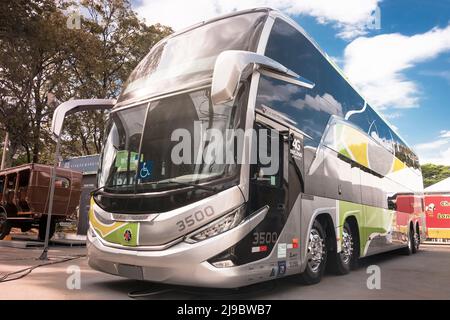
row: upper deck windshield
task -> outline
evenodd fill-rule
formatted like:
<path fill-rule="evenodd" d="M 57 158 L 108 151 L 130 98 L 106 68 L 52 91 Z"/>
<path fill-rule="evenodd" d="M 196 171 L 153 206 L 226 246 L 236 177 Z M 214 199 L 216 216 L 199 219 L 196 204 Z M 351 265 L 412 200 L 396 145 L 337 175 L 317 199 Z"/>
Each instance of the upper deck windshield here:
<path fill-rule="evenodd" d="M 137 66 L 128 79 L 118 100 L 119 104 L 128 100 L 137 100 L 163 93 L 180 89 L 210 79 L 216 58 L 224 50 L 237 50 L 256 51 L 258 41 L 267 13 L 259 11 L 238 15 L 205 24 L 188 31 L 162 41 L 152 49 L 149 53 Z"/>

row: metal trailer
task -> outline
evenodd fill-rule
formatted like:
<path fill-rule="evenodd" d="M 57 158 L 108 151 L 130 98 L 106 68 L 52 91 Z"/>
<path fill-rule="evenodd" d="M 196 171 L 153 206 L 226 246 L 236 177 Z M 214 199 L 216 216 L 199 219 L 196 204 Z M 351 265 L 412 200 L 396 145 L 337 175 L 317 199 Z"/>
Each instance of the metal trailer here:
<path fill-rule="evenodd" d="M 39 229 L 39 239 L 43 240 L 45 236 L 47 218 L 50 183 L 51 166 L 36 164 L 27 164 L 0 171 L 0 240 L 8 235 L 12 227 L 20 228 L 24 232 L 29 230 L 35 226 Z M 56 223 L 75 213 L 80 200 L 81 188 L 81 173 L 71 170 L 61 168 L 57 168 L 55 186 L 55 193 L 51 224 L 50 229 L 50 236 L 54 233 L 55 229 Z"/>

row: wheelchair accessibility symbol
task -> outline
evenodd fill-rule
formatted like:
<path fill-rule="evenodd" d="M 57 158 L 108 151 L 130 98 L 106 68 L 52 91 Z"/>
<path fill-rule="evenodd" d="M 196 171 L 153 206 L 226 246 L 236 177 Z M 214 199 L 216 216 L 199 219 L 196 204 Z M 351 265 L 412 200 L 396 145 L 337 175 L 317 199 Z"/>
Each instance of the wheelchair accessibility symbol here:
<path fill-rule="evenodd" d="M 143 180 L 144 180 L 151 177 L 152 173 L 153 161 L 147 161 L 145 162 L 141 162 L 139 166 L 139 177 Z"/>

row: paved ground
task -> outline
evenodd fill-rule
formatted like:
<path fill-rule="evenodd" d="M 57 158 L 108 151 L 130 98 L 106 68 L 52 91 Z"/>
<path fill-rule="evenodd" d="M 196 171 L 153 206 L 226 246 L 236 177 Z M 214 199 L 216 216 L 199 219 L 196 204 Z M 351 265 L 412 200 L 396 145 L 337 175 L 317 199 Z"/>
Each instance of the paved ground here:
<path fill-rule="evenodd" d="M 243 289 L 238 291 L 185 288 L 169 286 L 158 286 L 150 283 L 128 280 L 94 271 L 89 268 L 85 257 L 62 263 L 37 268 L 24 278 L 13 281 L 0 283 L 0 299 L 129 299 L 128 292 L 146 293 L 152 292 L 156 294 L 139 299 L 212 299 L 216 298 L 229 299 L 395 299 L 450 299 L 450 246 L 440 245 L 424 245 L 418 254 L 411 256 L 403 256 L 396 252 L 381 255 L 364 260 L 361 268 L 345 276 L 326 275 L 320 284 L 312 286 L 303 286 L 295 283 L 292 278 L 281 279 Z M 21 249 L 0 247 L 0 278 L 4 274 L 42 263 L 34 259 L 40 255 L 40 249 Z M 369 265 L 379 265 L 381 272 L 381 290 L 368 290 L 366 283 L 369 276 L 365 271 Z M 78 266 L 81 271 L 81 290 L 67 290 L 66 282 L 69 275 L 67 271 L 69 266 Z M 53 247 L 49 253 L 54 262 L 56 258 L 85 254 L 85 248 Z"/>

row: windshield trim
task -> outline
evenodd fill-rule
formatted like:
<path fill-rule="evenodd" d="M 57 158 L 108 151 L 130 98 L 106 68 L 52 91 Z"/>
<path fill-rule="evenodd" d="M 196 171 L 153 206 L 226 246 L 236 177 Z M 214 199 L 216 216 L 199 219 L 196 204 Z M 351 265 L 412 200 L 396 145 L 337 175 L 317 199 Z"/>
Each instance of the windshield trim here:
<path fill-rule="evenodd" d="M 177 187 L 164 188 L 163 190 L 157 190 L 149 192 L 133 193 L 123 193 L 109 192 L 104 189 L 99 191 L 95 193 L 94 198 L 99 195 L 108 197 L 129 198 L 138 198 L 142 197 L 149 198 L 156 198 L 162 196 L 169 195 L 173 195 L 179 193 L 183 193 L 187 191 L 195 191 L 195 187 L 191 186 L 181 186 Z M 200 186 L 213 187 L 221 184 L 223 185 L 235 181 L 239 176 L 239 169 L 233 175 L 227 176 L 221 176 L 216 179 L 212 179 L 199 184 Z M 217 189 L 215 193 L 220 192 L 230 188 L 234 186 L 239 187 L 238 183 L 232 183 L 232 185 L 225 187 L 227 188 Z"/>
<path fill-rule="evenodd" d="M 217 183 L 229 181 L 229 179 L 234 179 L 239 175 L 240 169 L 240 165 L 238 165 L 238 169 L 232 174 L 228 176 L 224 172 L 208 177 L 195 179 L 191 182 L 197 186 L 175 186 L 172 184 L 168 184 L 150 191 L 140 189 L 145 186 L 139 184 L 137 180 L 134 183 L 126 185 L 115 186 L 106 185 L 101 187 L 102 190 L 97 190 L 96 195 L 116 195 L 120 197 L 128 197 L 134 195 L 146 196 L 147 195 L 172 193 L 172 192 L 177 190 L 184 191 L 189 191 L 197 188 L 197 187 L 208 187 L 211 185 L 216 185 Z M 147 100 L 144 102 L 138 102 L 112 110 L 110 115 L 115 114 L 120 111 L 126 111 L 135 108 L 143 107 L 145 111 L 144 124 L 144 129 L 149 113 L 149 109 L 152 102 L 166 99 L 175 96 L 210 89 L 211 85 L 209 84 L 204 86 L 191 88 L 183 91 L 176 91 L 163 96 L 157 96 Z M 144 134 L 142 134 L 139 140 L 138 154 L 142 154 L 142 150 L 144 141 Z M 103 170 L 102 165 L 99 165 L 99 173 Z M 137 173 L 138 167 L 136 167 L 135 174 Z"/>
<path fill-rule="evenodd" d="M 181 94 L 192 92 L 199 90 L 206 89 L 211 86 L 212 82 L 212 77 L 193 82 L 187 84 L 173 89 L 151 95 L 143 98 L 131 99 L 126 100 L 116 104 L 111 111 L 111 113 L 134 107 L 140 105 L 148 103 L 153 101 L 162 99 Z"/>
<path fill-rule="evenodd" d="M 156 44 L 158 44 L 174 37 L 178 36 L 195 29 L 202 26 L 222 20 L 233 17 L 241 15 L 249 14 L 259 12 L 264 12 L 268 14 L 273 11 L 278 11 L 274 9 L 269 7 L 256 7 L 258 8 L 246 9 L 242 10 L 233 12 L 226 14 L 221 15 L 214 18 L 202 21 L 173 33 L 159 42 Z"/>

